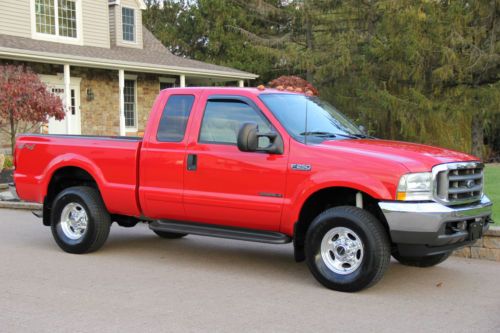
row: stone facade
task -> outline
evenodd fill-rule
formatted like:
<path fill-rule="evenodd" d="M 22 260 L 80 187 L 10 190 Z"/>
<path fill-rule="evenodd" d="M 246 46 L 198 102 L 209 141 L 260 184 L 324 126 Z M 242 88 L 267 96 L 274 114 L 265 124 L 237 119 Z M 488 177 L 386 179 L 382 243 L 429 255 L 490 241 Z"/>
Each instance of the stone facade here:
<path fill-rule="evenodd" d="M 490 228 L 481 239 L 476 242 L 471 246 L 465 247 L 461 249 L 454 252 L 455 257 L 456 256 L 468 258 L 484 259 L 496 261 L 500 261 L 500 227 L 490 227 Z"/>
<path fill-rule="evenodd" d="M 119 98 L 118 71 L 114 70 L 99 69 L 71 66 L 71 77 L 81 78 L 80 89 L 81 131 L 82 135 L 119 135 Z M 137 132 L 127 132 L 127 135 L 143 135 L 151 108 L 160 90 L 160 80 L 159 75 L 140 73 L 125 73 L 131 74 L 137 77 L 136 82 L 137 87 L 136 92 L 137 125 Z M 29 66 L 33 71 L 39 74 L 50 75 L 63 74 L 63 66 L 59 65 L 51 65 L 47 64 L 0 60 L 0 64 L 4 64 L 8 62 L 9 64 Z M 0 136 L 1 148 L 8 148 L 10 141 L 4 132 Z M 87 92 L 90 88 L 93 94 L 93 98 L 87 98 Z"/>

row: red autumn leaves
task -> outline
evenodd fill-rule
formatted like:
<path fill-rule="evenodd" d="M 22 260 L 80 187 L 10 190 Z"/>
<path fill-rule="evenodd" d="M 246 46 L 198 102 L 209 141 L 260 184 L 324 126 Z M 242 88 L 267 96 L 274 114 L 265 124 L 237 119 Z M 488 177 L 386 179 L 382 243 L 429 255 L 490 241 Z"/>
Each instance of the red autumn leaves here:
<path fill-rule="evenodd" d="M 47 122 L 51 116 L 60 121 L 65 117 L 62 101 L 59 97 L 49 92 L 46 86 L 33 71 L 23 66 L 4 65 L 0 67 L 0 129 L 4 132 L 9 133 L 13 141 L 21 124 L 28 129 L 28 125 L 35 125 Z"/>
<path fill-rule="evenodd" d="M 302 93 L 306 93 L 306 95 L 311 95 L 318 96 L 318 90 L 310 83 L 304 79 L 297 76 L 281 76 L 269 82 L 269 86 L 276 89 L 280 90 L 284 90 Z"/>

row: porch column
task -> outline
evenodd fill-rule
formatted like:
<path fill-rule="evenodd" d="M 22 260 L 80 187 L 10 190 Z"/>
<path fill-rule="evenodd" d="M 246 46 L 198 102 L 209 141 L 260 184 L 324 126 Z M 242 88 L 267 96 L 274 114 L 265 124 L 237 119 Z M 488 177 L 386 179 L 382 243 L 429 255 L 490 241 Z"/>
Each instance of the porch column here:
<path fill-rule="evenodd" d="M 244 87 L 244 80 L 239 80 L 238 83 L 239 87 Z"/>
<path fill-rule="evenodd" d="M 125 118 L 124 113 L 125 109 L 124 104 L 125 104 L 124 97 L 124 91 L 125 79 L 124 70 L 119 70 L 119 122 L 120 130 L 119 132 L 120 136 L 125 136 Z"/>
<path fill-rule="evenodd" d="M 66 116 L 66 134 L 72 134 L 72 129 L 71 118 L 72 114 L 71 105 L 71 98 L 70 77 L 70 65 L 68 64 L 64 64 L 64 101 Z"/>
<path fill-rule="evenodd" d="M 185 79 L 185 75 L 181 74 L 183 75 L 180 75 L 180 87 L 185 87 L 186 85 Z"/>

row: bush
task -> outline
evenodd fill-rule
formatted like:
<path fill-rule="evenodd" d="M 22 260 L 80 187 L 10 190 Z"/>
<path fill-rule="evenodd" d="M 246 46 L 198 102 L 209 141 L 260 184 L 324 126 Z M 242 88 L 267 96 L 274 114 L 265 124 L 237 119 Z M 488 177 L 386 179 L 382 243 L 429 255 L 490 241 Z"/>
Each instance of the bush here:
<path fill-rule="evenodd" d="M 10 170 L 14 168 L 13 157 L 11 156 L 5 156 L 5 160 L 4 162 L 3 169 L 8 170 Z"/>

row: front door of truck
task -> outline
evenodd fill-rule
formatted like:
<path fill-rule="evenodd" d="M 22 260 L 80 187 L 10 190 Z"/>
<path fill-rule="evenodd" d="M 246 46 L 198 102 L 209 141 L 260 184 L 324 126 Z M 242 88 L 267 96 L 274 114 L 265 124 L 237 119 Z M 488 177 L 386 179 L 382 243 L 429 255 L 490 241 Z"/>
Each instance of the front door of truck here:
<path fill-rule="evenodd" d="M 276 155 L 259 152 L 243 152 L 238 149 L 236 143 L 238 131 L 244 122 L 257 122 L 260 132 L 268 132 L 275 129 L 257 106 L 251 99 L 240 96 L 206 95 L 201 99 L 191 132 L 186 153 L 186 163 L 184 171 L 184 202 L 186 217 L 189 221 L 265 230 L 279 230 L 285 185 L 287 165 L 287 146 L 284 154 Z"/>

